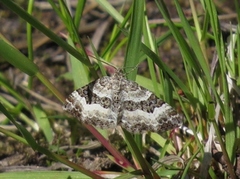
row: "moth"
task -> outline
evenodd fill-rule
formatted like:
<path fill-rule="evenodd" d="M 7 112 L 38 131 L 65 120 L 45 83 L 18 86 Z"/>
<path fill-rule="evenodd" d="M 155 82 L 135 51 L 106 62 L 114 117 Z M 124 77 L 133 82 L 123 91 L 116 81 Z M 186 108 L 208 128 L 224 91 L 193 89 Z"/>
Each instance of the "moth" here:
<path fill-rule="evenodd" d="M 162 132 L 179 127 L 183 122 L 183 115 L 178 113 L 168 104 L 148 90 L 138 85 L 136 82 L 128 80 L 121 71 L 117 71 L 111 76 L 105 76 L 85 86 L 74 91 L 67 97 L 66 102 L 62 108 L 67 111 L 83 123 L 104 129 L 115 128 L 119 125 L 132 133 L 142 133 L 147 131 L 156 132 Z"/>

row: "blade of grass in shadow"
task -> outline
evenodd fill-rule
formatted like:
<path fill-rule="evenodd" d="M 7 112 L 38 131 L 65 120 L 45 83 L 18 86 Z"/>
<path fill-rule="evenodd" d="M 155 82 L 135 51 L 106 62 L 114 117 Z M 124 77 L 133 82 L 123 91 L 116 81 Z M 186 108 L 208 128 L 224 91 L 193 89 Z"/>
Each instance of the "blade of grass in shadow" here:
<path fill-rule="evenodd" d="M 142 155 L 137 145 L 136 144 L 135 140 L 133 139 L 132 134 L 130 134 L 127 130 L 123 129 L 122 129 L 124 134 L 126 143 L 127 143 L 128 147 L 132 154 L 134 158 L 140 166 L 142 171 L 143 171 L 143 176 L 144 174 L 145 178 L 160 178 L 154 170 L 149 164 L 146 160 Z"/>
<path fill-rule="evenodd" d="M 37 144 L 35 141 L 35 140 L 27 130 L 22 126 L 17 123 L 8 112 L 0 102 L 0 111 L 16 126 L 28 143 L 33 149 L 34 150 L 36 150 L 44 154 L 53 159 L 61 162 L 72 168 L 85 174 L 91 177 L 96 178 L 102 179 L 103 178 L 99 176 L 80 166 L 67 160 L 64 158 L 54 153 L 53 153 Z"/>
<path fill-rule="evenodd" d="M 191 165 L 193 161 L 197 155 L 201 150 L 201 148 L 200 148 L 194 153 L 196 154 L 192 155 L 187 164 L 184 168 L 184 170 L 182 176 L 184 178 L 188 176 L 188 172 Z"/>
<path fill-rule="evenodd" d="M 14 12 L 30 24 L 37 29 L 43 33 L 60 46 L 71 54 L 79 60 L 88 66 L 91 66 L 91 64 L 89 60 L 82 54 L 78 52 L 78 51 L 68 44 L 63 40 L 59 37 L 37 20 L 33 17 L 27 13 L 21 8 L 14 3 L 13 1 L 5 0 L 1 0 L 2 3 L 6 6 L 12 11 Z"/>

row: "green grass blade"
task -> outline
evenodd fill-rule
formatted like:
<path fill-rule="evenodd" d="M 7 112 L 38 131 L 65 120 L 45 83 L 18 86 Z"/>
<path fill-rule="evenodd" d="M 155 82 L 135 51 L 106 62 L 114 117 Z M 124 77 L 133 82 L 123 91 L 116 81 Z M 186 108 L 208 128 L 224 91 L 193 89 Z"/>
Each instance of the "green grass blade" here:
<path fill-rule="evenodd" d="M 70 179 L 90 179 L 92 178 L 88 176 L 80 173 L 78 172 L 59 171 L 58 171 L 21 171 L 17 172 L 10 172 L 2 173 L 0 174 L 0 178 L 5 178 L 12 179 L 16 178 L 21 179 L 39 179 L 46 178 L 50 179 L 52 178 L 65 179 L 69 178 Z"/>
<path fill-rule="evenodd" d="M 130 133 L 124 129 L 123 130 L 126 140 L 125 140 L 128 146 L 128 147 L 132 154 L 134 158 L 141 167 L 142 170 L 145 177 L 148 178 L 152 178 L 154 176 L 158 178 L 160 178 L 159 177 L 153 169 L 148 163 L 145 158 L 144 159 L 135 141 Z"/>
<path fill-rule="evenodd" d="M 1 45 L 0 52 L 0 57 L 5 60 L 7 61 L 14 66 L 18 68 L 22 71 L 30 76 L 34 76 L 38 70 L 38 67 L 28 59 L 20 52 L 15 48 L 12 46 L 6 41 L 5 41 L 3 37 L 0 37 L 0 47 Z"/>
<path fill-rule="evenodd" d="M 106 0 L 96 0 L 97 3 L 107 12 L 108 12 L 108 15 L 109 13 L 111 17 L 115 19 L 118 23 L 122 23 L 123 19 L 124 19 L 120 13 L 119 15 L 119 12 Z"/>
<path fill-rule="evenodd" d="M 28 54 L 28 58 L 33 61 L 34 57 L 33 46 L 32 31 L 32 27 L 31 24 L 27 23 L 26 27 L 27 31 L 26 34 L 27 32 L 27 38 Z M 34 0 L 30 0 L 28 4 L 28 8 L 27 12 L 30 14 L 32 14 L 34 2 Z M 32 82 L 33 80 L 31 76 L 28 81 L 28 87 L 31 88 L 32 88 Z"/>
<path fill-rule="evenodd" d="M 38 124 L 40 128 L 43 132 L 48 142 L 51 143 L 53 140 L 53 132 L 49 121 L 47 117 L 47 115 L 44 111 L 39 105 L 35 105 L 34 107 L 33 105 L 33 112 L 36 118 Z"/>
<path fill-rule="evenodd" d="M 149 23 L 148 25 L 148 20 L 146 15 L 146 13 L 144 17 L 143 30 L 144 42 L 146 46 L 148 46 L 152 51 L 156 53 L 157 49 L 156 51 L 156 46 L 153 39 L 152 34 L 150 30 Z M 151 79 L 154 89 L 155 94 L 158 96 L 159 96 L 159 88 L 157 86 L 157 76 L 156 74 L 154 65 L 155 65 L 152 60 L 148 57 L 147 58 L 148 64 L 151 77 Z M 163 85 L 161 88 L 162 89 L 164 89 Z M 145 10 L 146 12 L 146 7 L 144 8 Z"/>
<path fill-rule="evenodd" d="M 219 32 L 221 28 L 218 20 L 217 11 L 212 1 L 208 0 L 206 2 L 206 10 L 208 11 L 210 19 L 210 23 L 213 31 L 215 43 L 216 43 L 216 48 L 218 56 L 220 67 L 221 75 L 220 77 L 222 81 L 222 85 L 224 98 L 224 105 L 221 109 L 223 114 L 225 118 L 225 123 L 226 137 L 225 135 L 226 147 L 227 153 L 224 152 L 225 158 L 231 177 L 234 177 L 234 173 L 232 163 L 234 162 L 235 154 L 236 156 L 236 152 L 234 149 L 236 135 L 235 137 L 235 126 L 230 106 L 230 101 L 228 85 L 226 74 L 227 74 L 226 61 L 227 59 L 225 55 L 225 49 L 223 40 L 222 33 Z M 221 147 L 224 148 L 224 146 Z"/>
<path fill-rule="evenodd" d="M 85 6 L 86 0 L 80 0 L 82 1 L 78 1 L 76 8 L 76 10 L 74 18 L 74 22 L 76 29 L 78 29 L 80 24 L 81 19 L 83 14 L 83 11 Z"/>
<path fill-rule="evenodd" d="M 140 0 L 133 2 L 133 9 L 132 13 L 129 38 L 126 52 L 125 61 L 124 67 L 126 68 L 125 70 L 127 74 L 127 78 L 131 80 L 135 80 L 137 71 L 135 70 L 129 69 L 131 68 L 135 68 L 139 62 L 139 55 L 141 47 L 140 45 L 141 43 L 142 33 L 144 13 L 144 2 L 146 1 Z M 131 73 L 127 73 L 130 71 L 131 71 Z"/>
<path fill-rule="evenodd" d="M 86 85 L 90 82 L 89 77 L 89 75 L 85 65 L 78 60 L 73 56 L 70 54 L 68 55 L 70 55 L 71 67 L 71 72 L 74 83 L 75 90 L 76 89 L 77 89 Z M 69 36 L 68 41 L 68 42 L 72 47 L 74 44 L 71 38 Z"/>

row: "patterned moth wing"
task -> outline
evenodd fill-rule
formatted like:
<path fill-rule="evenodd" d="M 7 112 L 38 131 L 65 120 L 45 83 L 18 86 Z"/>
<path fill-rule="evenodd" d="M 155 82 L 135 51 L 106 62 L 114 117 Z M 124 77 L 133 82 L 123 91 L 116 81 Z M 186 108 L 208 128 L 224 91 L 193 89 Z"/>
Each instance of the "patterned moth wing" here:
<path fill-rule="evenodd" d="M 135 82 L 127 80 L 121 71 L 117 71 L 112 77 L 105 76 L 71 93 L 67 99 L 63 109 L 69 112 L 74 116 L 78 118 L 81 122 L 105 129 L 106 128 L 114 128 L 118 125 L 133 133 L 142 133 L 145 131 L 162 132 L 181 126 L 183 121 L 183 116 L 179 114 L 169 105 L 162 100 L 158 98 L 151 92 L 140 86 Z"/>
<path fill-rule="evenodd" d="M 84 123 L 105 129 L 108 128 L 115 128 L 117 125 L 117 113 L 113 111 L 111 107 L 112 105 L 112 96 L 113 90 L 111 86 L 112 82 L 111 77 L 106 76 L 95 81 L 87 85 L 72 92 L 68 97 L 65 104 L 64 103 L 63 109 L 67 111 L 83 123 Z"/>
<path fill-rule="evenodd" d="M 144 88 L 140 86 L 135 82 L 123 79 L 121 84 L 123 89 L 121 92 L 122 106 L 121 120 L 120 125 L 124 128 L 131 132 L 136 133 L 141 133 L 145 131 L 159 132 L 163 132 L 181 126 L 183 122 L 183 116 L 175 111 L 172 107 L 156 96 L 151 92 Z"/>

